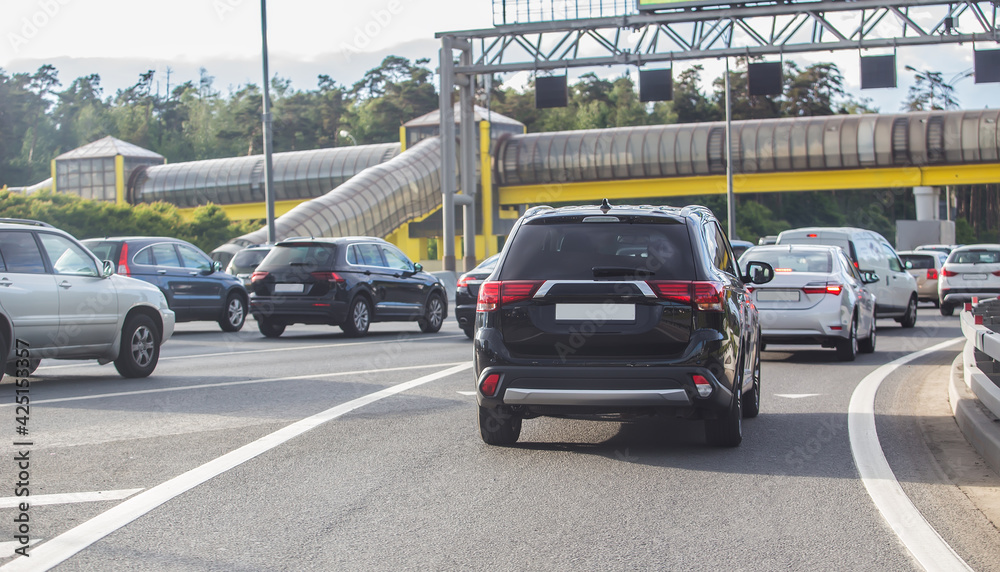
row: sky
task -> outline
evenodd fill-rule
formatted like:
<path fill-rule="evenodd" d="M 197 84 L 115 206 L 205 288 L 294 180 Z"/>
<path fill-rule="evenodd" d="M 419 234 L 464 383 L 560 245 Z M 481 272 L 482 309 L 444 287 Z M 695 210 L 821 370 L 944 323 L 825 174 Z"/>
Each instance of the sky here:
<path fill-rule="evenodd" d="M 140 73 L 155 69 L 155 87 L 163 92 L 181 82 L 198 80 L 201 67 L 213 78 L 216 89 L 225 92 L 249 83 L 262 84 L 260 2 L 256 0 L 2 0 L 0 7 L 0 67 L 8 73 L 35 71 L 42 64 L 54 64 L 65 87 L 76 77 L 99 73 L 106 96 L 137 82 Z M 411 58 L 431 58 L 430 69 L 437 68 L 438 32 L 492 27 L 492 0 L 272 0 L 267 7 L 270 74 L 291 80 L 293 88 L 314 89 L 318 74 L 328 75 L 341 84 L 351 85 L 389 54 Z M 972 68 L 972 46 L 942 46 L 899 49 L 897 56 L 899 88 L 861 91 L 858 52 L 802 54 L 791 58 L 803 67 L 815 62 L 836 62 L 844 76 L 847 90 L 856 97 L 870 98 L 874 106 L 887 113 L 899 112 L 913 77 L 902 66 L 941 72 L 946 81 Z M 955 83 L 962 108 L 973 109 L 1000 106 L 1000 84 L 974 84 L 972 77 Z M 705 81 L 722 75 L 723 63 L 719 60 L 675 63 L 675 77 L 686 67 L 698 63 L 705 65 Z M 625 67 L 570 70 L 571 79 L 590 70 L 605 78 L 624 74 Z M 504 76 L 508 86 L 523 86 L 531 74 L 524 72 Z M 992 50 L 1000 46 L 977 46 Z"/>

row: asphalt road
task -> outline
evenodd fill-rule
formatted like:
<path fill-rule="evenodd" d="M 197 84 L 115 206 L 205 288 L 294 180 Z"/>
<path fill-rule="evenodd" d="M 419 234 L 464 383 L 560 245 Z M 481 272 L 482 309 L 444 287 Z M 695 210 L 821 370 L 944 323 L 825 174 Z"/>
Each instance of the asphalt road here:
<path fill-rule="evenodd" d="M 183 324 L 165 346 L 156 373 L 146 380 L 124 380 L 108 365 L 44 361 L 31 383 L 30 532 L 36 556 L 14 563 L 42 566 L 44 550 L 61 562 L 57 570 L 636 570 L 907 570 L 920 568 L 881 516 L 858 476 L 848 435 L 848 404 L 859 381 L 887 361 L 961 335 L 958 321 L 922 307 L 916 329 L 906 331 L 890 320 L 879 321 L 878 351 L 848 364 L 837 362 L 833 350 L 776 346 L 763 354 L 762 414 L 744 424 L 744 444 L 733 450 L 706 447 L 700 422 L 652 419 L 630 424 L 541 419 L 526 421 L 518 447 L 500 448 L 483 445 L 476 429 L 470 343 L 451 318 L 439 334 L 421 334 L 415 324 L 375 324 L 368 338 L 348 339 L 335 328 L 293 326 L 277 341 L 261 337 L 252 321 L 238 334 L 224 334 L 212 323 Z M 875 399 L 879 439 L 903 489 L 941 536 L 976 570 L 1000 570 L 1000 534 L 954 482 L 924 437 L 928 423 L 938 422 L 919 401 L 920 389 L 947 374 L 958 345 L 919 359 L 888 377 Z M 0 467 L 0 501 L 17 502 L 12 398 L 1 398 L 0 412 L 9 433 Z M 18 508 L 0 508 L 0 546 L 11 554 Z M 5 376 L 0 393 L 13 395 L 14 385 Z M 101 493 L 75 497 L 44 497 L 70 493 Z M 390 387 L 393 392 L 358 401 Z"/>

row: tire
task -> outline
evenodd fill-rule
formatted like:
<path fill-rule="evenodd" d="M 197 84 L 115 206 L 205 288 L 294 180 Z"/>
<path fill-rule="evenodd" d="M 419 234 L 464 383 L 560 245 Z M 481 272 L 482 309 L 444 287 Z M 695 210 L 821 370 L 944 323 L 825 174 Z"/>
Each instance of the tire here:
<path fill-rule="evenodd" d="M 917 302 L 915 297 L 911 297 L 908 305 L 906 314 L 901 318 L 897 320 L 903 328 L 912 328 L 915 326 L 917 319 Z"/>
<path fill-rule="evenodd" d="M 225 308 L 223 309 L 224 315 L 218 322 L 222 330 L 228 332 L 238 332 L 244 325 L 247 313 L 247 306 L 242 296 L 234 292 L 229 295 L 226 302 Z"/>
<path fill-rule="evenodd" d="M 877 335 L 876 334 L 875 320 L 873 319 L 868 338 L 863 340 L 859 340 L 858 344 L 859 352 L 866 354 L 874 353 L 876 348 Z"/>
<path fill-rule="evenodd" d="M 707 444 L 718 447 L 738 447 L 742 441 L 742 398 L 736 394 L 728 412 L 717 420 L 706 420 L 705 432 Z"/>
<path fill-rule="evenodd" d="M 491 409 L 479 406 L 479 427 L 482 440 L 487 444 L 498 446 L 511 446 L 518 440 L 523 422 L 521 416 L 495 409 Z"/>
<path fill-rule="evenodd" d="M 370 304 L 365 296 L 357 296 L 352 301 L 349 307 L 347 318 L 341 328 L 349 337 L 361 337 L 367 334 L 371 321 L 371 309 Z"/>
<path fill-rule="evenodd" d="M 429 298 L 426 306 L 424 316 L 418 320 L 418 324 L 422 333 L 437 333 L 441 328 L 444 320 L 445 312 L 445 306 L 442 298 L 437 294 L 432 294 Z"/>
<path fill-rule="evenodd" d="M 474 338 L 474 327 L 470 326 L 463 328 L 463 331 L 467 337 L 467 338 L 472 339 Z"/>
<path fill-rule="evenodd" d="M 16 362 L 13 361 L 5 364 L 4 371 L 8 376 L 14 377 L 18 377 L 17 370 L 20 369 L 16 366 Z M 40 363 L 40 359 L 33 359 L 29 358 L 28 368 L 19 368 L 23 371 L 27 370 L 27 376 L 29 376 L 35 372 Z M 20 376 L 24 378 L 24 375 Z"/>
<path fill-rule="evenodd" d="M 742 394 L 742 418 L 754 418 L 759 414 L 761 389 L 760 384 L 760 344 L 758 344 L 758 349 L 755 353 L 753 372 L 752 387 L 751 391 Z"/>
<path fill-rule="evenodd" d="M 118 358 L 114 361 L 115 367 L 122 376 L 128 378 L 140 378 L 149 376 L 157 365 L 160 348 L 160 334 L 155 324 L 151 318 L 145 315 L 140 314 L 128 317 L 122 330 L 121 345 Z"/>
<path fill-rule="evenodd" d="M 849 338 L 845 340 L 838 340 L 836 345 L 838 357 L 842 361 L 846 361 L 850 362 L 855 360 L 859 349 L 859 345 L 857 335 L 857 330 L 858 326 L 856 317 L 852 317 L 849 334 Z"/>
<path fill-rule="evenodd" d="M 258 319 L 258 329 L 266 338 L 277 338 L 281 336 L 285 329 L 286 325 L 267 318 Z"/>
<path fill-rule="evenodd" d="M 941 316 L 953 316 L 955 308 L 953 305 L 942 303 L 939 308 Z"/>

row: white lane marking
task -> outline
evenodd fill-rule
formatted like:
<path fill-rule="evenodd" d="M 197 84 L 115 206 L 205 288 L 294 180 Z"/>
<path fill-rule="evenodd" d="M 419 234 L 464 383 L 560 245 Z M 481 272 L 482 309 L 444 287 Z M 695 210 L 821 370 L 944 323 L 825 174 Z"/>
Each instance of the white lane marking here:
<path fill-rule="evenodd" d="M 0 558 L 9 558 L 15 555 L 14 550 L 22 546 L 24 546 L 18 541 L 8 541 L 6 542 L 0 542 Z M 31 538 L 28 542 L 29 546 L 36 544 L 42 540 L 38 538 Z"/>
<path fill-rule="evenodd" d="M 388 340 L 359 342 L 300 346 L 234 351 L 161 357 L 158 361 L 169 361 L 185 359 L 241 355 L 258 354 L 285 351 L 291 351 L 360 346 L 378 344 L 385 344 Z M 416 336 L 392 340 L 396 342 L 405 343 L 416 341 L 465 337 L 464 333 L 453 335 L 436 335 L 432 337 Z M 96 361 L 89 362 L 48 366 L 41 366 L 37 370 L 48 370 L 95 366 L 100 366 Z"/>
<path fill-rule="evenodd" d="M 819 396 L 823 394 L 813 393 L 808 394 L 773 394 L 777 397 L 787 398 L 792 399 L 798 399 Z"/>
<path fill-rule="evenodd" d="M 27 497 L 8 497 L 0 498 L 0 508 L 11 508 L 16 507 L 21 503 L 26 502 L 33 506 L 94 502 L 125 499 L 143 490 L 142 488 L 130 489 L 71 493 L 36 495 L 31 495 Z"/>
<path fill-rule="evenodd" d="M 463 362 L 451 362 L 451 363 L 408 366 L 370 370 L 363 370 L 343 372 L 328 372 L 317 374 L 259 379 L 194 385 L 130 391 L 41 400 L 33 400 L 32 405 L 68 402 L 107 398 L 201 389 L 236 386 L 283 381 L 287 381 L 368 374 L 452 366 Z M 0 408 L 13 407 L 15 403 L 0 403 Z"/>
<path fill-rule="evenodd" d="M 334 407 L 296 422 L 141 493 L 31 550 L 29 557 L 20 557 L 3 566 L 0 570 L 27 570 L 42 571 L 51 569 L 97 541 L 180 495 L 207 481 L 323 424 L 364 406 L 430 382 L 471 369 L 472 363 L 468 362 L 380 390 Z"/>
<path fill-rule="evenodd" d="M 475 396 L 477 392 L 473 391 L 457 391 L 458 394 L 465 396 Z"/>
<path fill-rule="evenodd" d="M 875 422 L 874 402 L 877 391 L 882 381 L 890 374 L 903 365 L 928 354 L 942 350 L 965 339 L 958 338 L 906 355 L 880 367 L 865 377 L 854 391 L 849 406 L 848 426 L 852 453 L 863 483 L 883 517 L 916 560 L 926 570 L 972 570 L 964 561 L 924 518 L 903 491 L 889 465 L 879 442 Z"/>

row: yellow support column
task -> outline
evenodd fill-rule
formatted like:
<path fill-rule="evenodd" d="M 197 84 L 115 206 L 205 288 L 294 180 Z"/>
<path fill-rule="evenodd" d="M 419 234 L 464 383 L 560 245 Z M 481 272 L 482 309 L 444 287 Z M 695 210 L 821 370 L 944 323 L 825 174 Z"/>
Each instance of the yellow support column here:
<path fill-rule="evenodd" d="M 57 174 L 56 165 L 56 161 L 53 159 L 51 162 L 52 192 L 57 192 L 56 180 L 57 182 L 56 172 Z"/>
<path fill-rule="evenodd" d="M 401 125 L 399 129 L 401 152 L 405 152 L 407 149 L 407 139 L 406 130 L 405 126 Z"/>
<path fill-rule="evenodd" d="M 490 147 L 491 149 L 491 123 L 483 119 L 480 123 L 480 144 L 481 198 L 480 203 L 482 215 L 482 234 L 483 240 L 477 242 L 477 260 L 483 260 L 491 255 L 497 240 L 494 235 L 493 190 Z"/>
<path fill-rule="evenodd" d="M 115 155 L 116 197 L 116 204 L 126 204 L 125 197 L 124 163 L 124 157 L 121 155 Z"/>

